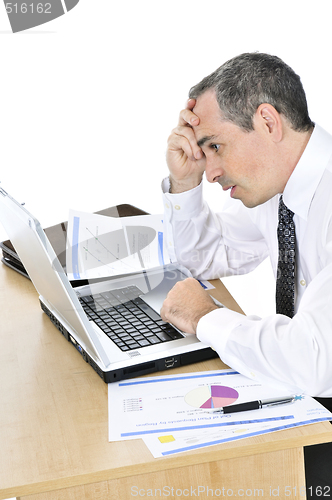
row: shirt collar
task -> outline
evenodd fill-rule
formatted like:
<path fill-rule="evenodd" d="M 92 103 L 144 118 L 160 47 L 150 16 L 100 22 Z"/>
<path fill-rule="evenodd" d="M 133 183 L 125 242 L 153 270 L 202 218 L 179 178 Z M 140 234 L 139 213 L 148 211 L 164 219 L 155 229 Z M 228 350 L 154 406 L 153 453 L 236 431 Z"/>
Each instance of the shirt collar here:
<path fill-rule="evenodd" d="M 310 205 L 314 195 L 328 162 L 332 155 L 332 136 L 316 124 L 308 143 L 299 161 L 289 179 L 284 190 L 283 197 L 283 201 L 288 208 L 305 220 L 307 220 Z"/>

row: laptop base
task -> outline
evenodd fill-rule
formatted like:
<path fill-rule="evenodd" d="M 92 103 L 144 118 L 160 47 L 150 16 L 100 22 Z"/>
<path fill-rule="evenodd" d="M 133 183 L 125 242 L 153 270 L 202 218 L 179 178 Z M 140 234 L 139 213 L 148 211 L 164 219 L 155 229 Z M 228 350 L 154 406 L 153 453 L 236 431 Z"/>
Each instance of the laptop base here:
<path fill-rule="evenodd" d="M 111 370 L 107 372 L 103 372 L 97 364 L 85 351 L 74 338 L 52 313 L 42 301 L 40 301 L 41 308 L 47 315 L 51 321 L 65 338 L 69 342 L 73 345 L 83 358 L 95 371 L 103 380 L 105 383 L 109 383 L 141 376 L 148 374 L 191 364 L 210 359 L 217 358 L 218 354 L 212 349 L 208 347 L 200 350 L 162 358 L 140 364 L 136 364 L 125 368 Z"/>

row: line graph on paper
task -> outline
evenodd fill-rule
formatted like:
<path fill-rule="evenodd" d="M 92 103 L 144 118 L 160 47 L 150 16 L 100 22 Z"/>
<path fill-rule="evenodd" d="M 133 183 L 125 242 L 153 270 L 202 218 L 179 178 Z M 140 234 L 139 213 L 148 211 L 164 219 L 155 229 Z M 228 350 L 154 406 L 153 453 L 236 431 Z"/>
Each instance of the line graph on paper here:
<path fill-rule="evenodd" d="M 70 279 L 88 279 L 129 274 L 163 265 L 170 260 L 165 252 L 162 216 L 146 216 L 119 218 L 108 217 L 95 214 L 87 214 L 75 211 L 71 211 L 69 219 L 67 235 L 67 250 L 66 255 L 67 273 Z"/>

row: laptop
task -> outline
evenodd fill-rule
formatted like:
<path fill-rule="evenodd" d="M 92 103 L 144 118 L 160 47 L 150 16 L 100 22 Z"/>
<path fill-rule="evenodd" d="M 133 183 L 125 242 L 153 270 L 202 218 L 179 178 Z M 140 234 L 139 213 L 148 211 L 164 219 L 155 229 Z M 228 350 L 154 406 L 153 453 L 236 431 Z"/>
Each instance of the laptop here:
<path fill-rule="evenodd" d="M 188 271 L 179 265 L 171 264 L 125 276 L 104 280 L 96 280 L 82 286 L 73 287 L 69 280 L 55 252 L 38 220 L 0 187 L 0 220 L 38 293 L 42 309 L 65 338 L 80 354 L 85 362 L 89 364 L 105 382 L 109 383 L 217 357 L 216 352 L 199 341 L 195 335 L 188 334 L 161 320 L 159 312 L 167 294 L 177 281 L 185 279 L 188 275 Z"/>

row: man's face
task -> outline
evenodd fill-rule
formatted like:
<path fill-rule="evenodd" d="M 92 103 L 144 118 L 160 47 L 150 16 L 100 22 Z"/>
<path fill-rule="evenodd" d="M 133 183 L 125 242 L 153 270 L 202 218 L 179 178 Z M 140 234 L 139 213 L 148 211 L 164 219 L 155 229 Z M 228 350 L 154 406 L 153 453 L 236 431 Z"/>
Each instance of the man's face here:
<path fill-rule="evenodd" d="M 222 120 L 222 115 L 216 99 L 214 91 L 207 91 L 197 99 L 193 112 L 200 118 L 199 125 L 193 127 L 196 139 L 204 154 L 206 176 L 209 182 L 218 182 L 226 192 L 229 188 L 231 197 L 242 201 L 246 207 L 251 208 L 265 202 L 276 194 L 282 191 L 278 177 L 278 169 L 274 162 L 276 155 L 275 146 L 268 138 L 268 134 L 263 126 L 256 128 L 252 131 L 248 132 L 230 122 Z"/>

